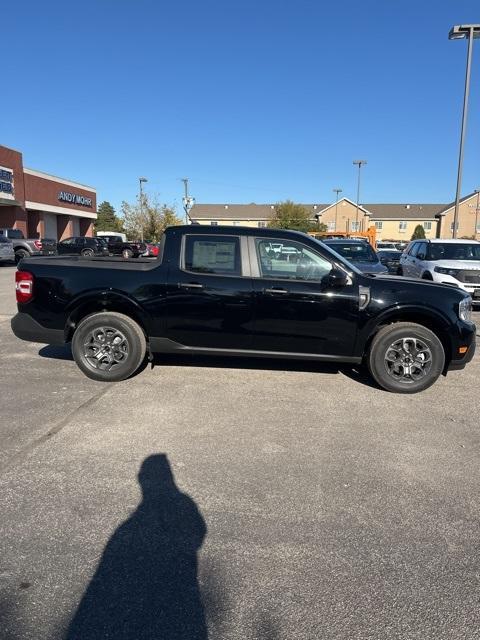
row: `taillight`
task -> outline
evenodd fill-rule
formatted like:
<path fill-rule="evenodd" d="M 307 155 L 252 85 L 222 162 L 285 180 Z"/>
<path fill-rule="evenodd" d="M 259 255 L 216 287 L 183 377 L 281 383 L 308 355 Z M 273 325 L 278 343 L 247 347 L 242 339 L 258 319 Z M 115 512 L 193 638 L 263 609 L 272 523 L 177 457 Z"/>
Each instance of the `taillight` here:
<path fill-rule="evenodd" d="M 42 242 L 39 240 L 35 240 L 34 243 L 35 247 L 39 250 L 43 249 L 42 248 Z"/>
<path fill-rule="evenodd" d="M 34 276 L 29 272 L 20 270 L 16 272 L 16 299 L 18 303 L 25 303 L 30 301 L 33 295 L 33 284 Z"/>
<path fill-rule="evenodd" d="M 153 249 L 152 250 L 153 256 L 158 257 L 159 253 L 159 247 L 155 246 L 151 248 Z"/>

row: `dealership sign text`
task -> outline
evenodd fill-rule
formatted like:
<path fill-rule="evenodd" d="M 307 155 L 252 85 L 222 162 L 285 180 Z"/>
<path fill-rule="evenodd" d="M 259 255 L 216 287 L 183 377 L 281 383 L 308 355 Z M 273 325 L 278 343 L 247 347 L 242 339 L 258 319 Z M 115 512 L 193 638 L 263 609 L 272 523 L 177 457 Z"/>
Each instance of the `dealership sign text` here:
<path fill-rule="evenodd" d="M 60 191 L 58 195 L 58 200 L 67 202 L 87 207 L 92 207 L 92 199 L 87 197 L 69 192 L 64 191 Z"/>

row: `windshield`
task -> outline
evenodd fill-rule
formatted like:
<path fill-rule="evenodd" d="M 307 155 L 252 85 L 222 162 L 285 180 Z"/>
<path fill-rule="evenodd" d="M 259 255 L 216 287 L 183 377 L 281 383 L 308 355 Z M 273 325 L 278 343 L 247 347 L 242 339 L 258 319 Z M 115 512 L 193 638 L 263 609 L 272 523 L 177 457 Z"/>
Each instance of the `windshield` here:
<path fill-rule="evenodd" d="M 349 243 L 344 243 L 336 242 L 329 245 L 331 248 L 343 257 L 352 262 L 363 263 L 377 263 L 378 259 L 376 254 L 372 248 L 367 242 Z"/>
<path fill-rule="evenodd" d="M 427 259 L 432 260 L 461 260 L 480 261 L 480 243 L 430 243 Z"/>
<path fill-rule="evenodd" d="M 400 260 L 401 252 L 394 250 L 382 250 L 378 252 L 378 256 L 380 257 L 384 257 L 388 259 L 396 259 Z"/>

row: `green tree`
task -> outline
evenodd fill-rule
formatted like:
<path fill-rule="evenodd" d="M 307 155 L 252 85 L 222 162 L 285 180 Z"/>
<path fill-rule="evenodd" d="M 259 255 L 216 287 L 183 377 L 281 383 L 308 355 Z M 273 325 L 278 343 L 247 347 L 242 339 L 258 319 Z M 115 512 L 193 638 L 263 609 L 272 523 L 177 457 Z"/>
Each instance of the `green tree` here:
<path fill-rule="evenodd" d="M 123 231 L 122 222 L 116 215 L 114 207 L 107 201 L 103 201 L 98 207 L 97 212 L 97 219 L 94 224 L 95 231 L 116 231 L 121 232 Z"/>
<path fill-rule="evenodd" d="M 123 201 L 121 206 L 123 222 L 127 235 L 132 239 L 142 239 L 154 241 L 158 241 L 167 226 L 172 226 L 182 224 L 182 220 L 176 216 L 174 208 L 164 204 L 160 204 L 156 197 L 151 198 L 148 194 L 143 194 L 142 198 L 142 202 L 138 201 L 134 204 Z"/>
<path fill-rule="evenodd" d="M 425 231 L 423 225 L 419 224 L 415 227 L 415 228 L 411 238 L 411 240 L 421 239 L 425 239 Z"/>
<path fill-rule="evenodd" d="M 310 231 L 321 231 L 318 224 L 311 219 L 311 215 L 307 208 L 301 205 L 288 200 L 275 205 L 275 214 L 268 226 L 271 228 L 296 230 L 305 232 Z"/>

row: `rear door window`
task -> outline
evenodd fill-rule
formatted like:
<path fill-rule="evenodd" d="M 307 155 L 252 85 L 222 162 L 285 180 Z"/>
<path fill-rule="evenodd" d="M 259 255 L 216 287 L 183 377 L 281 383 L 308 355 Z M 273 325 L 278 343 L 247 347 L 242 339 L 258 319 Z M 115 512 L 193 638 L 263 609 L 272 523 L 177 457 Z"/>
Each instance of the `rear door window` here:
<path fill-rule="evenodd" d="M 212 274 L 238 276 L 242 276 L 241 263 L 240 242 L 238 237 L 234 236 L 229 236 L 187 235 L 185 237 L 183 266 L 185 270 L 197 273 L 206 274 Z"/>

